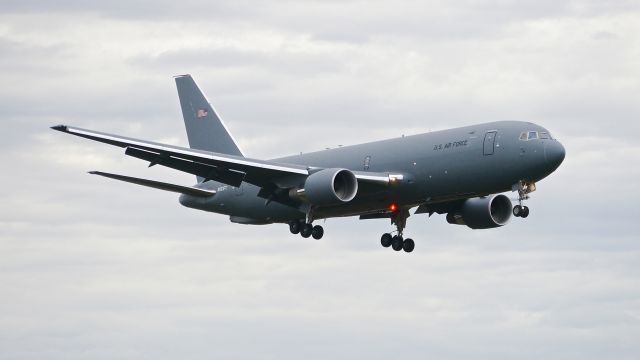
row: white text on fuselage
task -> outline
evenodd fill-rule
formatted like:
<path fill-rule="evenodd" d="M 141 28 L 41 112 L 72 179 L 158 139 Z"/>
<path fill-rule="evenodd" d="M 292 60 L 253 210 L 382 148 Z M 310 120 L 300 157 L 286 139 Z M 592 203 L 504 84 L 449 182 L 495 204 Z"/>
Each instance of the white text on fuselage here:
<path fill-rule="evenodd" d="M 450 143 L 441 144 L 437 144 L 433 146 L 433 151 L 444 150 L 468 145 L 468 140 L 460 140 L 462 141 L 448 142 Z"/>

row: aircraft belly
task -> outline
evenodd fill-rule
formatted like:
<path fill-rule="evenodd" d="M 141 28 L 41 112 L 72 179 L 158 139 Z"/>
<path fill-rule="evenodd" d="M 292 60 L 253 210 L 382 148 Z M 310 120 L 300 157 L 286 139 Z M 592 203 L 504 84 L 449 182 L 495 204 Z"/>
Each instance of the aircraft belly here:
<path fill-rule="evenodd" d="M 251 184 L 243 183 L 240 187 L 220 186 L 217 193 L 214 197 L 208 199 L 204 202 L 189 198 L 189 206 L 181 199 L 181 203 L 186 206 L 193 207 L 202 210 L 231 216 L 235 219 L 253 219 L 253 222 L 243 221 L 243 223 L 259 223 L 286 222 L 292 219 L 299 218 L 303 218 L 304 214 L 297 209 L 277 202 L 271 202 L 266 205 L 266 199 L 257 196 L 259 188 Z"/>

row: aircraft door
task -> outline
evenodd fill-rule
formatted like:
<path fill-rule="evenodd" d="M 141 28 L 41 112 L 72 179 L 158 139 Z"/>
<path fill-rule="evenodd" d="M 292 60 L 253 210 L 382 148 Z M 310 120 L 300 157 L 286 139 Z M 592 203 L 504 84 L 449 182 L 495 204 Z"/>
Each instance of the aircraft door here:
<path fill-rule="evenodd" d="M 371 156 L 369 155 L 367 155 L 364 160 L 363 165 L 363 169 L 364 171 L 368 171 L 370 166 L 371 158 Z"/>
<path fill-rule="evenodd" d="M 486 155 L 492 155 L 494 154 L 494 150 L 495 142 L 497 131 L 489 131 L 485 134 L 483 150 L 485 156 Z"/>

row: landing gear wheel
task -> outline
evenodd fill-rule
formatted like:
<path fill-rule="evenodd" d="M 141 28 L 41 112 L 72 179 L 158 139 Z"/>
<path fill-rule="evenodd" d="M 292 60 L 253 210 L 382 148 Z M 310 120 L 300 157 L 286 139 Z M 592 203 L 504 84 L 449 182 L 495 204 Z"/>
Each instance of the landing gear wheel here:
<path fill-rule="evenodd" d="M 319 225 L 315 225 L 317 226 L 313 226 L 311 233 L 312 237 L 317 240 L 321 239 L 323 237 L 324 231 L 323 227 Z"/>
<path fill-rule="evenodd" d="M 301 223 L 298 221 L 291 221 L 289 224 L 289 228 L 291 233 L 293 234 L 297 234 L 300 232 L 301 228 Z"/>
<path fill-rule="evenodd" d="M 402 250 L 403 246 L 403 238 L 400 236 L 397 235 L 393 237 L 391 245 L 394 251 L 398 251 Z"/>
<path fill-rule="evenodd" d="M 520 205 L 515 205 L 513 209 L 513 215 L 516 217 L 521 217 L 524 212 L 524 208 Z"/>
<path fill-rule="evenodd" d="M 402 249 L 406 252 L 409 253 L 413 251 L 415 247 L 415 244 L 413 240 L 409 238 L 403 241 Z"/>
<path fill-rule="evenodd" d="M 519 215 L 523 218 L 527 218 L 529 215 L 529 208 L 526 206 L 524 206 L 523 209 L 523 211 L 521 215 Z"/>
<path fill-rule="evenodd" d="M 313 227 L 311 224 L 305 223 L 300 230 L 300 235 L 304 238 L 309 238 L 312 234 Z"/>
<path fill-rule="evenodd" d="M 386 248 L 387 248 L 390 246 L 391 246 L 393 238 L 392 238 L 391 234 L 387 233 L 386 233 L 382 235 L 381 240 L 381 245 Z"/>

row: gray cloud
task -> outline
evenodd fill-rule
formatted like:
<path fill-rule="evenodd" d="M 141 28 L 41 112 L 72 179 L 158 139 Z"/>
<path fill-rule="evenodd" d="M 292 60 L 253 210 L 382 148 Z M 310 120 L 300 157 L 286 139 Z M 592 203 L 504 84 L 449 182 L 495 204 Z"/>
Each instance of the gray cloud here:
<path fill-rule="evenodd" d="M 637 359 L 640 328 L 638 237 L 634 219 L 640 148 L 637 144 L 640 86 L 638 8 L 632 1 L 512 2 L 319 2 L 80 2 L 5 1 L 0 19 L 0 116 L 3 125 L 0 217 L 0 357 L 8 359 L 218 358 L 426 358 Z M 179 207 L 176 196 L 86 175 L 85 171 L 97 169 L 190 184 L 193 177 L 126 158 L 121 150 L 52 132 L 47 126 L 65 123 L 137 137 L 187 144 L 171 75 L 192 72 L 249 155 L 270 157 L 498 119 L 530 120 L 546 126 L 567 145 L 568 157 L 559 171 L 540 183 L 530 203 L 533 216 L 500 229 L 479 231 L 448 225 L 442 217 L 411 216 L 408 231 L 419 245 L 411 257 L 380 250 L 377 237 L 389 228 L 387 221 L 328 220 L 323 241 L 307 241 L 291 236 L 285 226 L 250 227 L 230 224 L 225 217 Z"/>

